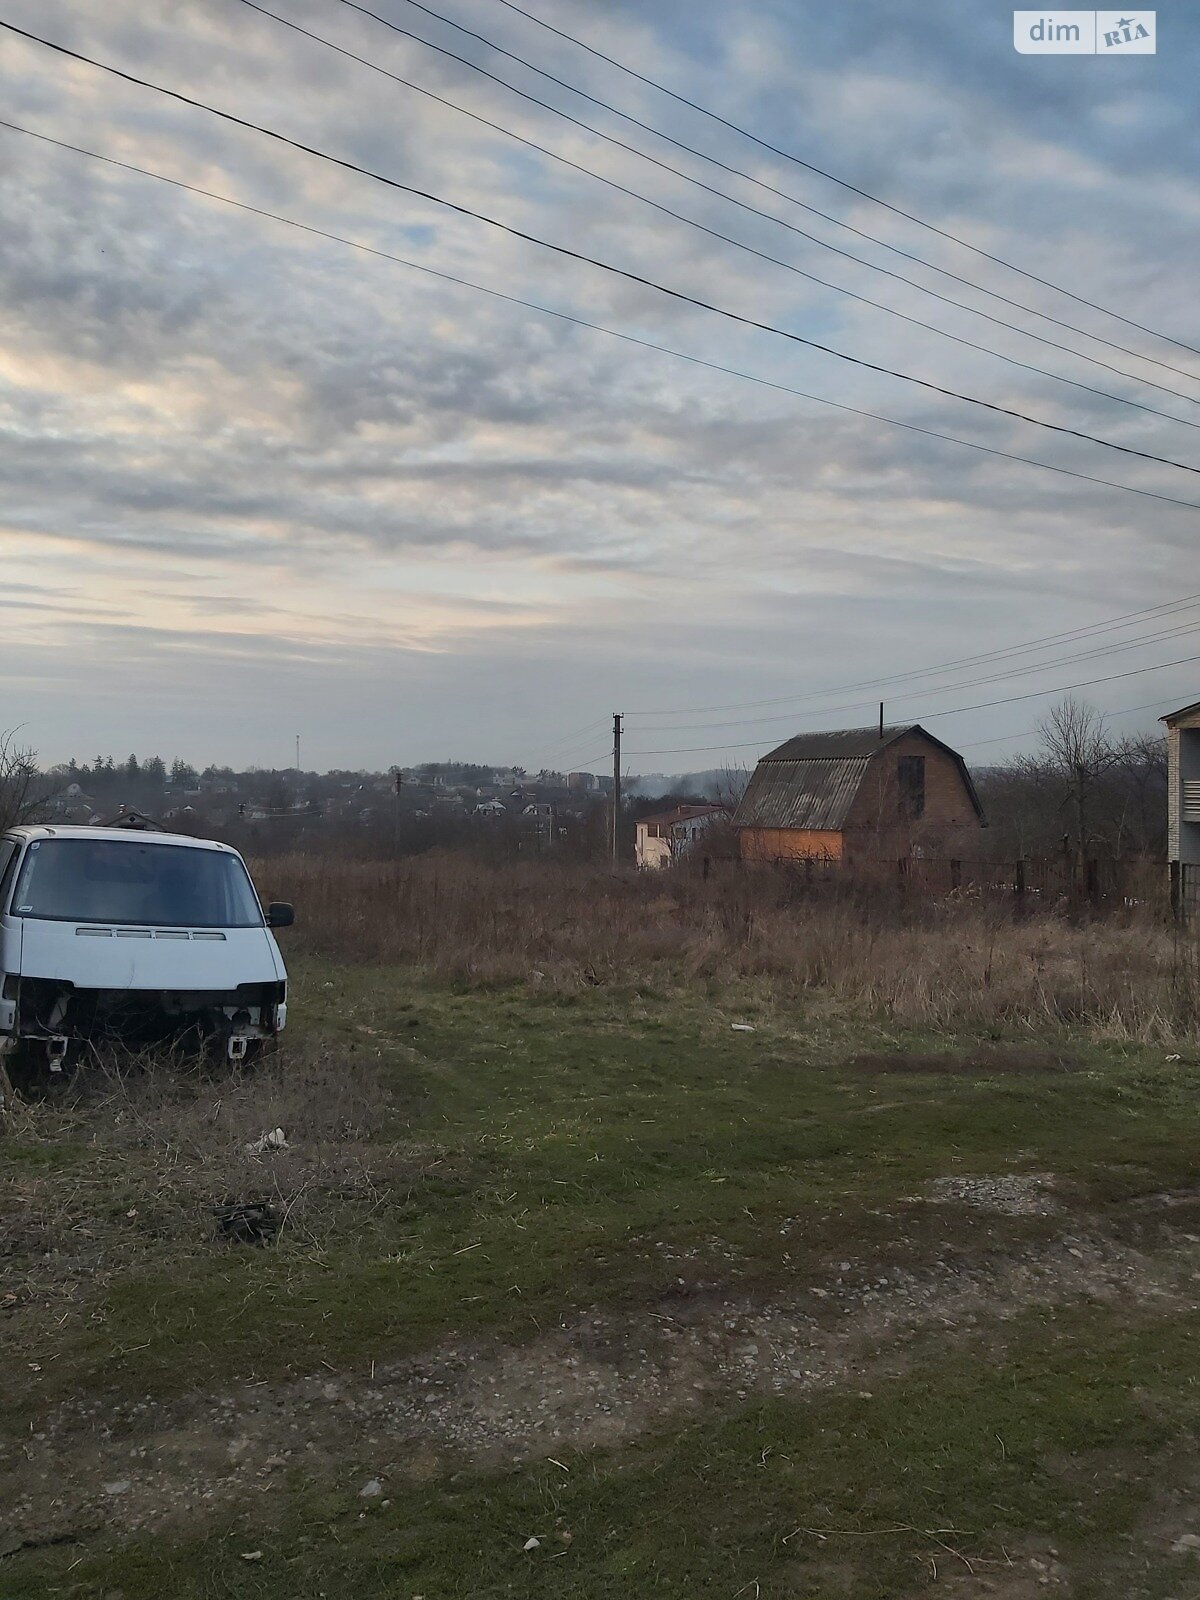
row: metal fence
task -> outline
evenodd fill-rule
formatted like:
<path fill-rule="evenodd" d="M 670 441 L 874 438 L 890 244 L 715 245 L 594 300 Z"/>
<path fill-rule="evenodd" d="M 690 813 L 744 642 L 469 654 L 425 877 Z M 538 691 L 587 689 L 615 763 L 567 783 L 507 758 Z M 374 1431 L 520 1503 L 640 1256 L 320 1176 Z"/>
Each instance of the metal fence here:
<path fill-rule="evenodd" d="M 1170 902 L 1175 919 L 1185 926 L 1200 927 L 1200 865 L 1174 862 L 1170 866 Z"/>
<path fill-rule="evenodd" d="M 1177 886 L 1163 865 L 1141 859 L 1128 861 L 1062 855 L 1049 857 L 996 861 L 962 858 L 906 857 L 898 859 L 854 857 L 849 860 L 814 858 L 771 863 L 771 868 L 814 890 L 837 885 L 849 888 L 923 894 L 933 898 L 983 898 L 1009 901 L 1016 910 L 1044 908 L 1099 912 L 1144 907 L 1167 915 L 1172 908 L 1183 918 L 1191 906 L 1195 920 L 1200 920 L 1200 875 L 1195 868 L 1181 875 Z"/>

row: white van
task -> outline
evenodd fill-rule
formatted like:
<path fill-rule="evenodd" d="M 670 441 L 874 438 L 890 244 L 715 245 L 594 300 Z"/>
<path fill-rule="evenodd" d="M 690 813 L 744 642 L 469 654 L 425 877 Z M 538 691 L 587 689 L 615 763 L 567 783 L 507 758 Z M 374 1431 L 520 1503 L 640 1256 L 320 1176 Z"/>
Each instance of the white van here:
<path fill-rule="evenodd" d="M 292 924 L 292 906 L 274 902 L 265 916 L 240 853 L 223 843 L 157 831 L 92 827 L 26 826 L 0 835 L 0 1056 L 19 1052 L 58 1070 L 79 1041 L 109 1037 L 144 1043 L 191 1033 L 222 1043 L 230 1060 L 244 1059 L 251 1044 L 275 1037 L 286 1022 L 286 969 L 271 929 Z"/>

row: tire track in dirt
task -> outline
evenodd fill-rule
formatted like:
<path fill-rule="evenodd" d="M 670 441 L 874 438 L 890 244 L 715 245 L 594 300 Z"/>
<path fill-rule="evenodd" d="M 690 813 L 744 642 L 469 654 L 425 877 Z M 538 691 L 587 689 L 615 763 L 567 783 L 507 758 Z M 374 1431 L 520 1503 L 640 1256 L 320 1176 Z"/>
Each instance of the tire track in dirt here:
<path fill-rule="evenodd" d="M 166 1400 L 113 1401 L 101 1396 L 58 1405 L 25 1433 L 0 1439 L 0 1553 L 105 1528 L 117 1533 L 192 1525 L 235 1505 L 268 1519 L 290 1472 L 313 1482 L 359 1488 L 352 1471 L 388 1487 L 462 1466 L 506 1467 L 562 1451 L 619 1446 L 656 1425 L 759 1395 L 812 1393 L 900 1376 L 916 1357 L 1034 1308 L 1090 1303 L 1135 1304 L 1141 1313 L 1194 1301 L 1200 1242 L 1183 1234 L 1150 1254 L 1093 1230 L 1060 1237 L 1034 1254 L 940 1261 L 924 1272 L 843 1264 L 839 1276 L 767 1299 L 683 1291 L 637 1313 L 599 1310 L 574 1318 L 522 1345 L 454 1342 L 411 1360 Z"/>

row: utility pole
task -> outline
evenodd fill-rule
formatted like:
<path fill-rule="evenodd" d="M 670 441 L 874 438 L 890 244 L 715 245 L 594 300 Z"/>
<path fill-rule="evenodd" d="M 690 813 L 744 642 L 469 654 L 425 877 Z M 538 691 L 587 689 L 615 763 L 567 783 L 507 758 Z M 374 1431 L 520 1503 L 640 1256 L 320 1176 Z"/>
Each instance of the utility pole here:
<path fill-rule="evenodd" d="M 885 726 L 884 717 L 885 709 L 884 702 L 879 702 L 879 738 L 881 742 L 884 737 L 884 730 Z"/>
<path fill-rule="evenodd" d="M 295 739 L 295 764 L 298 775 L 300 770 L 300 734 L 296 732 Z"/>
<path fill-rule="evenodd" d="M 400 813 L 402 782 L 402 770 L 397 766 L 391 769 L 395 779 L 395 792 L 393 826 L 394 855 L 399 856 L 400 830 Z"/>
<path fill-rule="evenodd" d="M 613 800 L 611 841 L 613 870 L 617 870 L 620 864 L 621 763 L 622 714 L 613 713 Z"/>

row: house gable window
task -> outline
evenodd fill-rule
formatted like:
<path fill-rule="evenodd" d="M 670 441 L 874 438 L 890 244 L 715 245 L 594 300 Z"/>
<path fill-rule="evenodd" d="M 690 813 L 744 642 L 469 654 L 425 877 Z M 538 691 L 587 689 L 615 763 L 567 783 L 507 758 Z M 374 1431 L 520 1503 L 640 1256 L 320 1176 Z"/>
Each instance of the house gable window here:
<path fill-rule="evenodd" d="M 901 756 L 898 761 L 897 773 L 900 811 L 902 816 L 910 820 L 918 819 L 924 814 L 926 797 L 925 776 L 926 757 L 922 756 Z"/>

